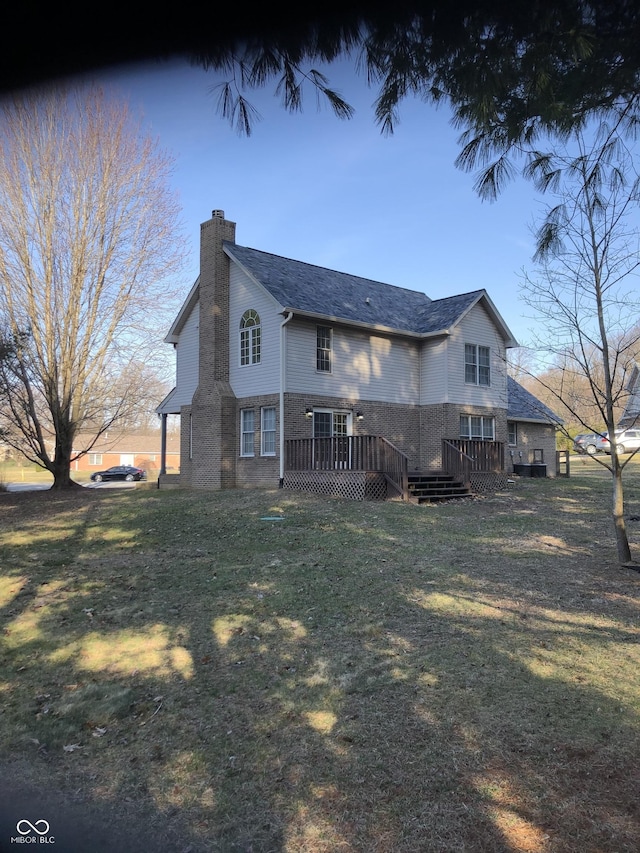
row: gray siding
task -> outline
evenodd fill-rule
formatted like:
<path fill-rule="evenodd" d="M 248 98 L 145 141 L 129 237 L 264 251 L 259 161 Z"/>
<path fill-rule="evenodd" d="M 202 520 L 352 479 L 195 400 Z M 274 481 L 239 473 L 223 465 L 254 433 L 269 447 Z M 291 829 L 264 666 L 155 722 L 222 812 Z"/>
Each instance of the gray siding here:
<path fill-rule="evenodd" d="M 230 319 L 229 330 L 230 364 L 230 383 L 235 395 L 239 398 L 278 392 L 280 383 L 280 330 L 283 317 L 279 312 L 280 308 L 271 296 L 240 269 L 235 263 L 231 262 L 230 271 Z M 261 359 L 260 364 L 240 366 L 240 350 L 239 339 L 240 321 L 244 312 L 249 309 L 255 309 L 261 317 Z"/>
<path fill-rule="evenodd" d="M 176 345 L 176 387 L 172 400 L 172 405 L 176 407 L 186 406 L 191 404 L 193 396 L 198 384 L 199 366 L 199 344 L 198 340 L 199 330 L 199 303 L 196 303 L 180 332 L 178 341 Z"/>
<path fill-rule="evenodd" d="M 455 328 L 447 341 L 447 348 L 448 402 L 457 404 L 507 409 L 507 379 L 504 342 L 487 313 L 480 305 L 476 305 L 461 321 Z M 466 343 L 489 347 L 491 351 L 491 374 L 489 387 L 473 385 L 465 383 L 464 357 Z"/>
<path fill-rule="evenodd" d="M 382 401 L 395 404 L 416 405 L 419 400 L 419 345 L 410 340 L 350 329 L 334 325 L 332 344 L 332 373 L 316 371 L 316 324 L 293 321 L 287 326 L 287 362 L 286 391 L 293 393 L 322 395 L 358 400 Z"/>
<path fill-rule="evenodd" d="M 421 377 L 420 400 L 421 404 L 426 405 L 440 404 L 448 401 L 448 385 L 447 354 L 448 338 L 440 338 L 433 340 L 427 340 L 422 345 L 421 360 Z"/>

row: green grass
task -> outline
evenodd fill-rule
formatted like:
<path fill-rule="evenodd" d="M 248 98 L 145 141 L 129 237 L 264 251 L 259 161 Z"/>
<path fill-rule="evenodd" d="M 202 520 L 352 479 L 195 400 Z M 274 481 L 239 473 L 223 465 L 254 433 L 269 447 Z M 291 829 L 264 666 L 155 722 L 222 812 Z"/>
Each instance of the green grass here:
<path fill-rule="evenodd" d="M 0 477 L 4 483 L 18 483 L 22 482 L 37 483 L 52 481 L 52 477 L 48 471 L 34 464 L 26 462 L 22 464 L 9 461 L 0 463 Z"/>
<path fill-rule="evenodd" d="M 354 503 L 283 492 L 88 491 L 64 497 L 44 493 L 0 495 L 0 601 L 4 628 L 0 674 L 0 750 L 5 769 L 20 766 L 61 793 L 111 810 L 118 819 L 151 820 L 163 834 L 166 850 L 315 851 L 637 851 L 640 838 L 638 791 L 640 685 L 639 574 L 618 568 L 610 519 L 609 482 L 589 459 L 569 480 L 521 480 L 502 493 L 438 506 Z M 640 516 L 640 475 L 628 468 L 627 514 Z M 640 549 L 640 522 L 628 522 L 632 548 Z"/>
<path fill-rule="evenodd" d="M 26 462 L 22 464 L 11 461 L 0 463 L 0 483 L 8 484 L 13 483 L 23 483 L 44 484 L 53 482 L 53 476 L 45 469 L 32 463 Z M 87 470 L 85 471 L 72 471 L 71 476 L 74 481 L 81 483 L 85 483 L 89 482 L 91 472 Z"/>

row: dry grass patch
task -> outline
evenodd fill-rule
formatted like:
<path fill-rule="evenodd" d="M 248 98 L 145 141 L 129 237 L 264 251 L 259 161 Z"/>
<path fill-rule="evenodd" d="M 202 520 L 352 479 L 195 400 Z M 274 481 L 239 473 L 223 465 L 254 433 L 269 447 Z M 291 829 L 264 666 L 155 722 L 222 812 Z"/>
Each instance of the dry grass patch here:
<path fill-rule="evenodd" d="M 0 744 L 5 767 L 19 766 L 61 792 L 136 822 L 152 819 L 164 850 L 409 852 L 422 851 L 637 851 L 640 840 L 638 804 L 640 673 L 639 574 L 621 570 L 615 562 L 606 478 L 574 476 L 570 481 L 521 481 L 509 492 L 433 507 L 349 503 L 281 492 L 202 494 L 171 491 L 86 492 L 57 500 L 44 493 L 0 495 L 0 600 L 4 629 L 0 692 Z M 629 515 L 639 514 L 640 482 L 629 480 Z M 632 543 L 640 548 L 638 531 L 630 522 Z"/>

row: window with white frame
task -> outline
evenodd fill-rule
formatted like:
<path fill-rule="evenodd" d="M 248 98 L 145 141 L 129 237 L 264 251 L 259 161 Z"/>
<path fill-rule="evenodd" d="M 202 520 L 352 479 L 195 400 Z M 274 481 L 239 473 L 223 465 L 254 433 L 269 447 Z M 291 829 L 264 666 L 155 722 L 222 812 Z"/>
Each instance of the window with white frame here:
<path fill-rule="evenodd" d="M 264 407 L 261 411 L 261 456 L 275 456 L 276 452 L 276 411 L 275 407 Z"/>
<path fill-rule="evenodd" d="M 254 447 L 255 417 L 253 409 L 243 409 L 240 413 L 241 418 L 240 455 L 243 457 L 251 457 L 255 455 Z"/>
<path fill-rule="evenodd" d="M 507 426 L 508 428 L 508 444 L 512 446 L 517 445 L 517 426 L 516 422 L 509 421 Z"/>
<path fill-rule="evenodd" d="M 495 420 L 493 417 L 470 415 L 460 415 L 460 436 L 462 439 L 485 440 L 493 441 L 495 434 Z"/>
<path fill-rule="evenodd" d="M 240 323 L 240 362 L 241 366 L 246 366 L 260 363 L 261 357 L 261 324 L 259 315 L 254 309 L 248 309 L 242 316 Z"/>
<path fill-rule="evenodd" d="M 465 383 L 486 386 L 490 386 L 490 348 L 486 346 L 482 346 L 474 344 L 465 344 Z"/>
<path fill-rule="evenodd" d="M 103 457 L 102 453 L 88 453 L 88 459 L 89 465 L 98 465 L 98 466 L 103 464 Z"/>
<path fill-rule="evenodd" d="M 316 353 L 316 369 L 320 372 L 331 372 L 332 367 L 331 362 L 332 340 L 332 329 L 327 326 L 319 326 L 316 327 L 317 338 Z"/>

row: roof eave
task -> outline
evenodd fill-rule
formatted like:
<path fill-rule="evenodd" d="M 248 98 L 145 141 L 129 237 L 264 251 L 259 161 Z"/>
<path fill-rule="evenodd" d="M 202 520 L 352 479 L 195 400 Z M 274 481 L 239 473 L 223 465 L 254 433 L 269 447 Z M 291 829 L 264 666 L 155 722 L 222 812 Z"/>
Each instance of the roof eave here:
<path fill-rule="evenodd" d="M 386 334 L 391 334 L 397 336 L 408 337 L 417 340 L 435 337 L 447 336 L 451 333 L 449 329 L 438 330 L 426 333 L 422 333 L 363 321 L 359 321 L 337 316 L 315 312 L 300 310 L 286 305 L 280 313 L 289 314 L 307 319 L 371 330 Z"/>
<path fill-rule="evenodd" d="M 164 339 L 165 343 L 177 344 L 178 342 L 180 333 L 185 323 L 199 299 L 199 292 L 200 276 L 198 275 L 178 314 Z"/>
<path fill-rule="evenodd" d="M 156 407 L 155 411 L 158 415 L 167 414 L 180 414 L 180 408 L 172 404 L 172 399 L 175 395 L 177 391 L 177 387 L 174 387 L 166 396 L 160 404 Z"/>
<path fill-rule="evenodd" d="M 510 415 L 507 411 L 507 419 L 510 421 L 514 421 L 542 425 L 552 426 L 558 428 L 563 425 L 564 421 L 560 420 L 556 420 L 549 418 L 537 418 L 514 415 Z"/>

